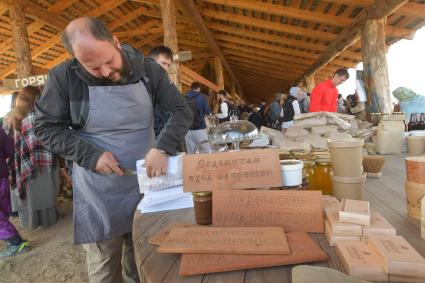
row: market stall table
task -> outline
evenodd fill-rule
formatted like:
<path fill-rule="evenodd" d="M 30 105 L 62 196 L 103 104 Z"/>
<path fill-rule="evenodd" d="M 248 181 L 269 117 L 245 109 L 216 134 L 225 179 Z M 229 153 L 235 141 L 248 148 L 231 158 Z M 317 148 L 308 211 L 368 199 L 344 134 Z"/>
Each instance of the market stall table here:
<path fill-rule="evenodd" d="M 266 282 L 291 282 L 291 274 L 292 266 L 286 266 L 237 271 L 184 277 L 179 277 L 180 255 L 172 254 L 157 254 L 157 247 L 148 243 L 150 237 L 172 222 L 185 222 L 194 223 L 193 209 L 183 209 L 181 210 L 146 214 L 142 215 L 139 211 L 136 212 L 133 223 L 133 237 L 136 262 L 141 281 L 148 283 L 171 282 L 219 282 L 224 283 L 253 282 L 257 283 Z M 403 236 L 421 255 L 425 257 L 425 240 L 421 239 L 420 232 L 420 222 L 407 216 L 406 203 L 404 188 L 405 175 L 404 156 L 386 156 L 385 166 L 381 178 L 368 178 L 366 185 L 365 198 L 370 201 L 371 209 L 378 211 L 397 229 L 397 234 Z M 329 258 L 328 262 L 312 263 L 311 265 L 331 267 L 343 271 L 343 267 L 335 252 L 335 248 L 329 246 L 324 234 L 309 234 L 327 254 Z"/>

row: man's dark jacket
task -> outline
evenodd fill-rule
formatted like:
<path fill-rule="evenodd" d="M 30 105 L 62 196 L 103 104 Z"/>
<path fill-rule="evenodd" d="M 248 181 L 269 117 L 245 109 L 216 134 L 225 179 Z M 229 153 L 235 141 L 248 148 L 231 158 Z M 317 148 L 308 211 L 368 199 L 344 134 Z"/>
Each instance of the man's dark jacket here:
<path fill-rule="evenodd" d="M 105 150 L 79 137 L 76 131 L 83 129 L 87 121 L 89 110 L 89 91 L 88 86 L 105 85 L 85 71 L 76 59 L 72 59 L 55 67 L 49 72 L 48 81 L 44 89 L 43 94 L 36 105 L 35 135 L 50 150 L 88 169 L 94 170 L 98 159 Z M 154 109 L 156 104 L 166 111 L 172 113 L 171 117 L 157 139 L 155 147 L 172 155 L 176 154 L 180 141 L 183 140 L 192 122 L 192 113 L 185 99 L 171 82 L 162 67 L 149 58 L 145 58 L 139 51 L 129 46 L 122 45 L 123 58 L 131 67 L 125 84 L 134 84 L 142 79 L 153 101 Z M 116 113 L 105 113 L 105 115 L 116 115 Z"/>

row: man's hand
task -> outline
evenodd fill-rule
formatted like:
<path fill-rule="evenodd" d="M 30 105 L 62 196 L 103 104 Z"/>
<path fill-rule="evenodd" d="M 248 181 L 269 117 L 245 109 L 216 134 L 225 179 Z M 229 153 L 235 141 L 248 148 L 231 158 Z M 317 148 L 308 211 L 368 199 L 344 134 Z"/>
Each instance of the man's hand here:
<path fill-rule="evenodd" d="M 148 177 L 150 178 L 154 177 L 158 177 L 166 174 L 168 155 L 155 148 L 153 148 L 146 154 L 145 159 L 145 165 Z"/>
<path fill-rule="evenodd" d="M 99 173 L 107 175 L 114 173 L 120 176 L 124 174 L 120 168 L 119 169 L 119 164 L 118 162 L 112 153 L 108 151 L 107 151 L 103 153 L 102 154 L 97 161 L 95 169 L 96 172 Z"/>

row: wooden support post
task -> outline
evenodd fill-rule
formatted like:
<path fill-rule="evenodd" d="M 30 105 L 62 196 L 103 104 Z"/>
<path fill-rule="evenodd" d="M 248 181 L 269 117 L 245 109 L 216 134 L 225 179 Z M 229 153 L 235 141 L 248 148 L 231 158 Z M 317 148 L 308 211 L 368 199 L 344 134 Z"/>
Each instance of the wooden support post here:
<path fill-rule="evenodd" d="M 304 76 L 304 86 L 306 87 L 306 91 L 310 93 L 311 93 L 311 92 L 315 86 L 315 79 L 313 75 L 311 76 Z"/>
<path fill-rule="evenodd" d="M 392 113 L 392 107 L 389 84 L 386 56 L 385 31 L 385 26 L 386 18 L 381 19 L 369 19 L 365 21 L 362 33 L 362 52 L 363 58 L 364 80 L 368 98 L 368 105 L 371 106 L 373 111 L 378 111 L 381 113 Z"/>
<path fill-rule="evenodd" d="M 16 70 L 18 78 L 22 78 L 31 75 L 32 71 L 32 65 L 31 52 L 29 44 L 25 17 L 24 10 L 21 4 L 15 2 L 10 4 L 9 8 L 12 33 L 11 31 L 15 51 L 16 63 Z"/>
<path fill-rule="evenodd" d="M 216 84 L 222 89 L 224 89 L 224 84 L 223 67 L 221 61 L 221 59 L 217 56 L 215 56 L 214 59 L 214 65 L 216 80 Z"/>
<path fill-rule="evenodd" d="M 160 0 L 161 11 L 164 33 L 164 45 L 170 48 L 175 55 L 178 51 L 178 48 L 176 26 L 176 21 L 174 4 L 174 0 Z M 179 90 L 182 91 L 180 68 L 180 62 L 173 62 L 170 67 L 168 71 L 170 78 Z"/>
<path fill-rule="evenodd" d="M 244 94 L 242 88 L 238 80 L 226 60 L 218 44 L 213 35 L 206 25 L 196 5 L 193 0 L 180 0 L 180 2 L 185 8 L 187 12 L 191 17 L 195 25 L 208 44 L 210 48 L 214 55 L 220 57 L 224 68 L 227 72 L 230 77 L 235 83 L 238 90 L 240 94 Z"/>

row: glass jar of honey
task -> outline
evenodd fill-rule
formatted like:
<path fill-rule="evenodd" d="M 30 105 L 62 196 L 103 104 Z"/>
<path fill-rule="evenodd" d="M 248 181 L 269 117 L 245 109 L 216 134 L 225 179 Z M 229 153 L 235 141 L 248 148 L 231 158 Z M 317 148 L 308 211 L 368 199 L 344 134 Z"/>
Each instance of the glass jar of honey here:
<path fill-rule="evenodd" d="M 316 163 L 316 169 L 315 167 L 316 177 L 316 190 L 321 190 L 323 194 L 332 195 L 333 192 L 332 187 L 332 181 L 331 176 L 332 168 L 332 164 L 330 159 L 318 159 Z"/>
<path fill-rule="evenodd" d="M 194 192 L 192 193 L 194 205 L 195 219 L 196 223 L 200 225 L 210 225 L 212 222 L 212 192 Z"/>
<path fill-rule="evenodd" d="M 318 190 L 316 183 L 316 164 L 314 160 L 303 160 L 303 187 L 307 187 L 308 190 Z"/>

